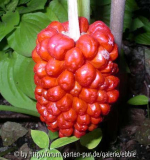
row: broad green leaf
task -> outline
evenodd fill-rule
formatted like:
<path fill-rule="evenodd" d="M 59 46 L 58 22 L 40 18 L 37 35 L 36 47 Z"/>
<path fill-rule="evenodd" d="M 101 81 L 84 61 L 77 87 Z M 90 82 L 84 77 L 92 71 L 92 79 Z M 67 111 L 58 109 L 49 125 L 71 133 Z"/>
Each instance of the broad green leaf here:
<path fill-rule="evenodd" d="M 111 6 L 110 5 L 106 5 L 104 6 L 100 9 L 97 8 L 96 13 L 97 14 L 99 14 L 99 17 L 96 18 L 99 19 L 103 21 L 109 26 L 110 24 L 110 10 Z"/>
<path fill-rule="evenodd" d="M 42 149 L 47 148 L 49 147 L 49 138 L 47 134 L 45 132 L 37 130 L 31 130 L 31 136 L 33 140 L 36 144 L 37 145 L 41 148 L 44 148 Z"/>
<path fill-rule="evenodd" d="M 149 101 L 148 97 L 144 95 L 139 95 L 134 97 L 130 99 L 129 99 L 127 103 L 133 105 L 147 105 Z"/>
<path fill-rule="evenodd" d="M 88 133 L 80 138 L 80 142 L 81 144 L 89 149 L 93 149 L 101 142 L 102 136 L 102 132 L 100 128 L 98 128 L 94 130 L 93 131 Z"/>
<path fill-rule="evenodd" d="M 144 25 L 140 19 L 139 18 L 135 18 L 134 20 L 133 18 L 132 24 L 130 28 L 130 31 L 134 31 L 138 29 L 138 28 L 142 28 Z"/>
<path fill-rule="evenodd" d="M 46 149 L 42 150 L 41 150 L 37 152 L 36 151 L 36 155 L 35 153 L 31 159 L 32 160 L 63 160 L 61 153 L 57 150 L 55 149 L 50 150 Z"/>
<path fill-rule="evenodd" d="M 142 16 L 138 18 L 143 22 L 144 26 L 144 28 L 146 31 L 150 31 L 150 21 L 146 18 Z"/>
<path fill-rule="evenodd" d="M 1 93 L 4 98 L 11 104 L 16 107 L 26 109 L 36 114 L 37 116 L 36 103 L 36 102 L 27 97 L 23 92 L 19 89 L 14 80 L 14 67 L 16 60 L 14 57 L 14 54 L 0 54 L 0 88 Z"/>
<path fill-rule="evenodd" d="M 6 9 L 9 11 L 14 11 L 18 4 L 19 0 L 13 0 L 8 4 L 6 5 Z"/>
<path fill-rule="evenodd" d="M 51 156 L 51 160 L 63 160 L 63 158 L 61 154 L 58 150 L 54 149 L 51 149 L 50 152 Z"/>
<path fill-rule="evenodd" d="M 49 134 L 50 140 L 53 140 L 59 137 L 59 136 L 58 132 L 55 132 L 49 131 Z"/>
<path fill-rule="evenodd" d="M 131 12 L 138 10 L 139 8 L 136 2 L 136 0 L 126 0 L 126 3 L 125 10 L 127 10 Z"/>
<path fill-rule="evenodd" d="M 10 2 L 10 0 L 0 0 L 0 6 L 4 7 L 4 6 Z"/>
<path fill-rule="evenodd" d="M 30 1 L 32 0 L 20 0 L 19 3 L 19 5 L 25 4 L 29 2 Z"/>
<path fill-rule="evenodd" d="M 34 78 L 34 74 L 33 69 L 35 64 L 33 60 L 31 59 L 33 58 L 28 58 L 18 54 L 13 55 L 15 56 L 16 62 L 15 60 L 14 71 L 14 80 L 16 84 L 22 92 L 28 96 L 29 97 L 33 99 L 35 99 L 34 91 L 35 89 Z"/>
<path fill-rule="evenodd" d="M 139 44 L 148 45 L 150 45 L 150 32 L 145 32 L 147 33 L 139 34 L 139 35 L 135 37 L 135 42 Z"/>
<path fill-rule="evenodd" d="M 27 3 L 27 7 L 23 6 L 17 8 L 17 9 L 21 15 L 22 14 L 32 12 L 37 10 L 44 9 L 45 4 L 47 0 L 31 0 L 31 1 Z"/>
<path fill-rule="evenodd" d="M 2 22 L 0 22 L 0 41 L 9 33 L 12 31 L 19 22 L 20 19 L 19 14 L 16 10 L 16 12 L 9 11 L 7 12 L 2 17 Z"/>
<path fill-rule="evenodd" d="M 82 157 L 77 158 L 74 160 L 95 160 L 95 158 L 91 156 L 89 157 L 84 157 L 86 158 Z"/>
<path fill-rule="evenodd" d="M 52 148 L 52 149 L 61 147 L 74 142 L 78 140 L 80 140 L 74 136 L 71 137 L 66 137 L 60 138 L 52 142 L 50 148 Z"/>
<path fill-rule="evenodd" d="M 48 6 L 47 11 L 46 13 L 50 20 L 53 21 L 57 21 L 64 22 L 68 20 L 68 16 L 65 3 L 67 1 L 62 0 L 64 1 L 58 0 L 53 0 L 52 2 L 51 0 L 49 7 Z"/>
<path fill-rule="evenodd" d="M 32 13 L 26 14 L 22 16 L 21 22 L 19 26 L 8 38 L 8 43 L 10 46 L 12 48 L 18 53 L 25 56 L 30 57 L 31 57 L 31 53 L 34 48 L 36 45 L 36 38 L 38 33 L 50 23 L 50 22 L 46 15 L 42 13 L 38 12 L 39 13 Z"/>

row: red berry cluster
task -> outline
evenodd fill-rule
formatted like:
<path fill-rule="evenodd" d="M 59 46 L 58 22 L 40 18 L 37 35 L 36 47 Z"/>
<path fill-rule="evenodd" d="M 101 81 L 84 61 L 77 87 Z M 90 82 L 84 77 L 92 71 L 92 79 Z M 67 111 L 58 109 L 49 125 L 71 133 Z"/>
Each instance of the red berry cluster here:
<path fill-rule="evenodd" d="M 114 38 L 109 28 L 101 21 L 97 21 L 90 25 L 88 23 L 87 19 L 80 16 L 79 21 L 81 37 L 76 42 L 67 35 L 68 31 L 68 22 L 61 23 L 56 21 L 49 24 L 48 27 L 41 31 L 37 36 L 36 46 L 32 53 L 32 57 L 36 64 L 34 68 L 34 72 L 35 74 L 34 79 L 36 86 L 35 93 L 35 97 L 37 100 L 37 109 L 40 114 L 40 119 L 47 124 L 48 128 L 52 131 L 59 131 L 59 136 L 61 137 L 74 135 L 77 137 L 83 136 L 87 130 L 91 131 L 94 130 L 103 119 L 103 117 L 109 113 L 111 106 L 111 104 L 117 101 L 119 93 L 116 89 L 119 83 L 119 79 L 113 75 L 118 72 L 118 65 L 113 62 L 118 56 L 118 51 L 117 46 L 114 41 Z"/>

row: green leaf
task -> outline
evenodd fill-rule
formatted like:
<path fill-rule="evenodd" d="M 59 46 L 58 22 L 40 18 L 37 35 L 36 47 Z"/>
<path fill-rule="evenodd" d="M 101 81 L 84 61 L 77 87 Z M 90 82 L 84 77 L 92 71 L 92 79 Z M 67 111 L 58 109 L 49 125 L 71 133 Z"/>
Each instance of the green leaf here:
<path fill-rule="evenodd" d="M 18 4 L 19 0 L 13 0 L 8 4 L 6 5 L 6 9 L 9 11 L 14 11 Z"/>
<path fill-rule="evenodd" d="M 12 48 L 18 53 L 25 56 L 30 57 L 31 57 L 31 53 L 35 46 L 36 46 L 36 42 L 37 34 L 50 23 L 50 22 L 46 15 L 42 13 L 38 12 L 40 13 L 31 13 L 23 15 L 22 18 L 21 22 L 19 26 L 16 30 L 16 31 L 11 34 L 8 38 L 8 43 L 10 46 Z"/>
<path fill-rule="evenodd" d="M 14 67 L 16 60 L 14 56 L 16 54 L 2 54 L 1 52 L 0 57 L 1 61 L 0 62 L 0 90 L 3 97 L 11 104 L 16 107 L 25 109 L 29 110 L 34 113 L 37 114 L 36 106 L 36 102 L 27 97 L 23 92 L 19 89 L 14 80 Z"/>
<path fill-rule="evenodd" d="M 59 137 L 59 136 L 58 132 L 55 132 L 49 131 L 49 134 L 50 140 L 53 140 Z"/>
<path fill-rule="evenodd" d="M 57 21 L 64 22 L 68 20 L 68 14 L 66 9 L 66 5 L 64 5 L 68 2 L 66 1 L 62 0 L 64 1 L 58 0 L 53 0 L 52 2 L 51 0 L 49 7 L 48 6 L 47 11 L 46 13 L 50 20 L 53 21 Z"/>
<path fill-rule="evenodd" d="M 35 64 L 33 60 L 31 59 L 33 58 L 28 58 L 23 56 L 16 53 L 15 52 L 14 56 L 16 60 L 15 62 L 14 69 L 14 80 L 19 89 L 25 94 L 29 97 L 33 99 L 35 99 L 34 91 L 35 89 L 34 78 L 34 74 L 33 69 Z"/>
<path fill-rule="evenodd" d="M 74 142 L 78 140 L 80 140 L 74 136 L 71 137 L 66 137 L 60 138 L 52 142 L 50 148 L 54 149 L 52 148 L 58 148 L 66 145 Z"/>
<path fill-rule="evenodd" d="M 149 101 L 148 97 L 144 95 L 139 95 L 134 97 L 130 99 L 129 99 L 127 103 L 131 105 L 147 105 Z"/>
<path fill-rule="evenodd" d="M 20 19 L 19 14 L 16 10 L 16 12 L 9 11 L 7 12 L 2 17 L 2 22 L 0 22 L 0 41 L 9 33 L 16 27 L 14 26 L 18 24 Z"/>
<path fill-rule="evenodd" d="M 36 155 L 35 153 L 31 159 L 32 160 L 63 160 L 61 153 L 57 150 L 55 149 L 50 150 L 46 149 L 42 150 L 41 150 L 37 152 L 36 151 Z"/>
<path fill-rule="evenodd" d="M 47 134 L 45 132 L 36 130 L 31 130 L 31 136 L 33 140 L 39 147 L 45 149 L 43 148 L 48 148 L 49 146 L 49 138 Z"/>
<path fill-rule="evenodd" d="M 34 116 L 39 117 L 39 113 L 37 112 L 32 112 L 34 111 L 31 112 L 30 110 L 26 109 L 24 109 L 12 106 L 4 105 L 0 105 L 0 111 L 9 111 L 19 113 L 30 115 Z"/>
<path fill-rule="evenodd" d="M 77 158 L 74 160 L 95 160 L 95 158 L 91 156 L 92 157 L 84 157 L 86 158 L 82 157 Z"/>
<path fill-rule="evenodd" d="M 19 3 L 19 5 L 25 4 L 29 2 L 31 0 L 20 0 Z"/>
<path fill-rule="evenodd" d="M 0 0 L 0 5 L 2 8 L 11 1 L 9 0 Z"/>
<path fill-rule="evenodd" d="M 52 154 L 53 156 L 52 155 L 50 160 L 63 160 L 63 158 L 61 154 L 58 150 L 54 149 L 51 149 L 50 152 L 51 156 Z"/>
<path fill-rule="evenodd" d="M 140 19 L 139 18 L 135 18 L 134 20 L 133 18 L 132 24 L 130 28 L 130 31 L 134 31 L 138 29 L 138 28 L 142 28 L 144 25 Z"/>
<path fill-rule="evenodd" d="M 145 32 L 147 33 L 140 34 L 135 37 L 135 42 L 139 44 L 148 45 L 150 45 L 150 32 Z"/>
<path fill-rule="evenodd" d="M 23 6 L 17 8 L 17 9 L 21 15 L 22 14 L 32 12 L 38 10 L 44 9 L 45 4 L 47 0 L 31 0 L 31 1 L 27 3 L 27 7 Z"/>
<path fill-rule="evenodd" d="M 80 142 L 81 144 L 89 149 L 93 149 L 101 142 L 102 136 L 102 132 L 100 128 L 98 128 L 94 130 L 93 131 L 88 133 L 84 136 L 83 136 L 80 138 Z"/>
<path fill-rule="evenodd" d="M 142 16 L 138 18 L 144 23 L 144 28 L 146 31 L 150 31 L 150 21 L 146 18 Z"/>

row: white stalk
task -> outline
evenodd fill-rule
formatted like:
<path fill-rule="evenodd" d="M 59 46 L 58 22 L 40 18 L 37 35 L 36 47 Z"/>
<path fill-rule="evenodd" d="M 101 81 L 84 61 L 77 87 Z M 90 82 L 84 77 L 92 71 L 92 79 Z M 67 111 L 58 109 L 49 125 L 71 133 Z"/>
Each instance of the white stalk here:
<path fill-rule="evenodd" d="M 77 41 L 79 39 L 80 35 L 79 23 L 78 16 L 77 1 L 78 0 L 68 0 L 68 12 L 69 28 L 69 37 L 73 39 L 75 40 L 73 41 Z"/>

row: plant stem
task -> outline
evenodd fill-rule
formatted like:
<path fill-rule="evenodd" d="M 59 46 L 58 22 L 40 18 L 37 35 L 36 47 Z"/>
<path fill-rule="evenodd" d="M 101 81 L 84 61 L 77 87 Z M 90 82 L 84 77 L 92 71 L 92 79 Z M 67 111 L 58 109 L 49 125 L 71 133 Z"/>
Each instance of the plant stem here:
<path fill-rule="evenodd" d="M 77 41 L 79 39 L 80 35 L 79 23 L 78 16 L 77 1 L 78 0 L 68 0 L 68 12 L 69 28 L 69 34 L 70 38 L 74 39 L 74 41 Z"/>
<path fill-rule="evenodd" d="M 115 38 L 115 42 L 116 42 L 118 46 L 119 54 L 121 51 L 122 40 L 123 26 L 124 18 L 125 2 L 127 0 L 112 0 L 111 3 L 111 14 L 110 27 L 113 34 Z"/>
<path fill-rule="evenodd" d="M 88 19 L 88 20 L 90 24 L 90 0 L 78 0 L 78 12 L 79 16 L 82 16 Z"/>
<path fill-rule="evenodd" d="M 4 105 L 0 105 L 0 111 L 9 111 L 19 113 L 21 113 L 34 116 L 39 117 L 39 116 L 38 112 L 36 112 L 29 110 L 24 109 L 16 107 Z"/>

